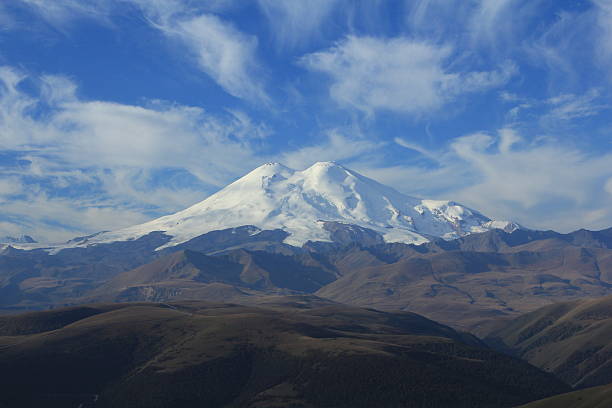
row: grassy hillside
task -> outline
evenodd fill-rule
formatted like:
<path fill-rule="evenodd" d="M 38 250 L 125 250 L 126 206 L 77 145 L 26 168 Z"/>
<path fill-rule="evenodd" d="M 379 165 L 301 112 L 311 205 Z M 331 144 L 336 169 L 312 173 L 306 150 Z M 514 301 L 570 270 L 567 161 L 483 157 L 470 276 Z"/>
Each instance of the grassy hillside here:
<path fill-rule="evenodd" d="M 493 327 L 486 336 L 489 343 L 499 348 L 505 348 L 533 364 L 556 375 L 568 383 L 578 387 L 587 387 L 612 383 L 612 295 L 598 299 L 587 299 L 571 302 L 554 304 L 524 315 L 510 322 L 500 323 L 497 327 Z"/>
<path fill-rule="evenodd" d="M 86 306 L 3 318 L 0 335 L 0 363 L 6 376 L 0 384 L 0 407 L 62 407 L 66 406 L 125 407 L 348 407 L 507 407 L 567 391 L 568 387 L 553 377 L 519 360 L 487 349 L 475 338 L 411 313 L 388 313 L 339 305 L 303 296 L 292 298 L 271 298 L 257 306 L 245 306 L 192 302 L 164 304 L 142 303 Z"/>
<path fill-rule="evenodd" d="M 610 385 L 595 387 L 551 397 L 546 399 L 529 403 L 517 408 L 557 408 L 561 407 L 576 408 L 607 408 L 612 407 L 612 383 Z"/>

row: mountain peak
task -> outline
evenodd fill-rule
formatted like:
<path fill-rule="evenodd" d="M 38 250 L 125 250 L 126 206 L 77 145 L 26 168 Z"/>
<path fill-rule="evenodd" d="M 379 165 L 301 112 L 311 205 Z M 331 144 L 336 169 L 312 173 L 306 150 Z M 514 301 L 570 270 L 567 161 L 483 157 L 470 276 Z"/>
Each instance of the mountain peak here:
<path fill-rule="evenodd" d="M 277 170 L 275 169 L 284 170 L 292 170 L 283 164 L 279 162 L 267 162 L 255 169 L 255 170 L 260 169 L 272 169 Z"/>
<path fill-rule="evenodd" d="M 265 163 L 206 199 L 182 211 L 140 225 L 98 235 L 82 245 L 135 239 L 154 231 L 162 231 L 172 237 L 169 246 L 184 242 L 208 232 L 250 225 L 257 227 L 256 231 L 281 229 L 289 234 L 284 243 L 300 246 L 309 241 L 332 241 L 330 233 L 324 225 L 330 222 L 361 227 L 377 232 L 386 242 L 424 243 L 433 238 L 453 239 L 473 233 L 486 231 L 502 223 L 496 223 L 478 212 L 452 201 L 424 200 L 406 195 L 334 162 L 315 162 L 304 170 L 298 171 L 276 162 Z"/>
<path fill-rule="evenodd" d="M 252 177 L 268 176 L 272 176 L 276 174 L 292 173 L 296 171 L 282 164 L 277 162 L 268 162 L 256 168 L 242 177 L 241 179 Z"/>
<path fill-rule="evenodd" d="M 326 168 L 333 168 L 337 167 L 339 168 L 346 169 L 345 167 L 341 165 L 334 161 L 318 161 L 320 162 L 316 162 L 309 167 L 309 169 Z"/>

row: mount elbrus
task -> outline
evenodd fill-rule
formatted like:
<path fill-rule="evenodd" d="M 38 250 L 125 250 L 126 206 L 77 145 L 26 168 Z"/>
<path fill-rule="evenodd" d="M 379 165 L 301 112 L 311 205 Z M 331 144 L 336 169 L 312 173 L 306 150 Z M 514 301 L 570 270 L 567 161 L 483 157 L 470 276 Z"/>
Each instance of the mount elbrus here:
<path fill-rule="evenodd" d="M 480 213 L 452 201 L 424 200 L 408 196 L 333 162 L 319 162 L 302 171 L 297 171 L 276 163 L 264 164 L 206 199 L 182 211 L 142 224 L 111 232 L 105 232 L 58 247 L 81 246 L 137 239 L 155 231 L 161 231 L 172 238 L 163 247 L 179 244 L 211 231 L 246 226 L 254 226 L 253 235 L 262 230 L 281 230 L 288 234 L 283 242 L 299 247 L 309 241 L 333 241 L 330 223 L 340 223 L 369 229 L 380 234 L 384 241 L 418 244 L 437 238 L 452 239 L 497 228 L 511 231 L 517 228 L 516 224 L 504 221 L 493 221 Z"/>

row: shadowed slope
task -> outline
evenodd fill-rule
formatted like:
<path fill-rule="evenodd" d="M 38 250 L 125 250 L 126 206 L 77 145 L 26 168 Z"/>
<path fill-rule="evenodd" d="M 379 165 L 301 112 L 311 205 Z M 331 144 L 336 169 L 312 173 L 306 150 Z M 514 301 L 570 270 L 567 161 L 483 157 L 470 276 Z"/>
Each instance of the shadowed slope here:
<path fill-rule="evenodd" d="M 80 319 L 73 317 L 48 326 L 54 330 L 28 334 L 13 330 L 0 337 L 0 362 L 5 372 L 11 373 L 0 385 L 0 404 L 23 407 L 38 406 L 55 407 L 88 404 L 97 399 L 96 407 L 262 407 L 276 406 L 321 407 L 325 406 L 344 407 L 396 406 L 413 407 L 507 407 L 569 390 L 566 385 L 521 361 L 484 348 L 478 340 L 412 313 L 390 313 L 354 308 L 299 297 L 270 299 L 267 304 L 256 307 L 190 302 L 166 304 L 129 304 L 87 306 L 98 313 L 84 313 Z M 65 310 L 47 312 L 46 318 L 56 320 Z M 4 319 L 22 319 L 16 316 Z"/>
<path fill-rule="evenodd" d="M 563 394 L 527 404 L 516 408 L 557 408 L 561 407 L 582 408 L 608 408 L 612 406 L 612 384 L 604 386 L 595 387 L 569 393 Z"/>

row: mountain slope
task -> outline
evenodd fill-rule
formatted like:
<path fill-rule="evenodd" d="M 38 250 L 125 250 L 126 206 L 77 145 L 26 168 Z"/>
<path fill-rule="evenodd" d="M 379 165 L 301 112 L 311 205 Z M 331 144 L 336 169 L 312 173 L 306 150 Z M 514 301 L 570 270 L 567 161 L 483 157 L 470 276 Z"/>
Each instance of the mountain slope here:
<path fill-rule="evenodd" d="M 196 302 L 149 304 L 96 305 L 0 318 L 0 364 L 7 375 L 0 384 L 0 406 L 39 407 L 89 406 L 121 408 L 202 407 L 370 407 L 374 406 L 431 407 L 507 407 L 567 391 L 569 387 L 553 377 L 520 360 L 484 348 L 478 340 L 412 313 L 388 313 L 355 308 L 298 297 L 274 299 L 261 306 L 242 306 Z"/>
<path fill-rule="evenodd" d="M 185 300 L 216 300 L 234 301 L 243 296 L 277 293 L 311 293 L 336 279 L 336 273 L 315 259 L 308 253 L 290 256 L 276 253 L 238 249 L 225 252 L 221 255 L 213 256 L 190 250 L 181 250 L 159 258 L 152 262 L 119 274 L 100 286 L 91 294 L 84 299 L 77 299 L 78 304 L 87 301 L 133 301 L 137 300 L 154 301 Z"/>
<path fill-rule="evenodd" d="M 571 385 L 578 387 L 587 387 L 612 383 L 612 308 L 612 295 L 603 298 L 578 300 L 573 302 L 553 304 L 524 315 L 510 322 L 503 322 L 490 329 L 486 337 L 489 343 L 499 348 L 509 350 L 520 357 L 541 368 L 551 372 Z"/>
<path fill-rule="evenodd" d="M 563 394 L 523 405 L 516 408 L 557 408 L 561 407 L 576 408 L 608 408 L 612 406 L 612 384 L 603 386 L 595 387 Z"/>
<path fill-rule="evenodd" d="M 85 246 L 93 244 L 135 239 L 155 231 L 162 231 L 173 238 L 166 246 L 176 245 L 211 231 L 250 225 L 257 227 L 252 233 L 256 234 L 261 230 L 281 230 L 289 233 L 284 242 L 298 247 L 309 241 L 330 241 L 339 223 L 358 226 L 377 232 L 387 242 L 423 243 L 434 237 L 450 239 L 495 228 L 517 228 L 513 224 L 491 220 L 478 212 L 451 201 L 423 200 L 408 196 L 342 166 L 331 162 L 320 162 L 303 171 L 295 171 L 277 163 L 268 163 L 258 168 L 201 202 L 185 210 L 139 225 L 112 232 L 104 232 L 78 242 L 72 242 L 67 246 Z"/>
<path fill-rule="evenodd" d="M 455 327 L 473 330 L 486 328 L 485 321 L 499 317 L 512 318 L 554 302 L 612 294 L 612 252 L 609 239 L 612 229 L 600 231 L 579 231 L 568 234 L 549 232 L 517 230 L 511 233 L 495 230 L 474 234 L 452 241 L 438 240 L 421 245 L 380 242 L 373 231 L 361 227 L 333 224 L 329 228 L 336 242 L 310 242 L 300 248 L 281 243 L 288 235 L 282 230 L 257 231 L 256 227 L 250 226 L 213 231 L 177 245 L 155 251 L 171 238 L 157 231 L 135 240 L 65 249 L 53 255 L 44 250 L 30 251 L 11 249 L 0 254 L 0 313 L 37 309 L 95 301 L 160 301 L 193 299 L 238 301 L 246 295 L 260 296 L 267 293 L 310 293 L 319 290 L 318 294 L 344 303 L 389 310 L 411 310 Z M 179 251 L 194 252 L 224 258 L 215 260 L 228 268 L 217 268 L 217 272 L 172 270 L 159 264 L 148 272 L 126 273 Z M 125 284 L 106 286 L 119 275 L 126 279 Z M 159 274 L 152 273 L 159 266 Z"/>
<path fill-rule="evenodd" d="M 387 310 L 410 310 L 455 327 L 474 330 L 488 320 L 504 317 L 513 318 L 551 303 L 589 297 L 598 297 L 612 294 L 612 252 L 598 240 L 574 240 L 574 234 L 540 233 L 517 230 L 511 233 L 491 231 L 447 242 L 438 241 L 415 247 L 392 245 L 366 249 L 374 253 L 385 252 L 378 255 L 378 260 L 387 259 L 387 262 L 360 265 L 352 264 L 352 270 L 344 271 L 341 277 L 318 291 L 317 295 L 344 303 Z M 590 236 L 605 236 L 608 230 L 591 232 Z M 368 259 L 362 255 L 360 259 Z"/>

